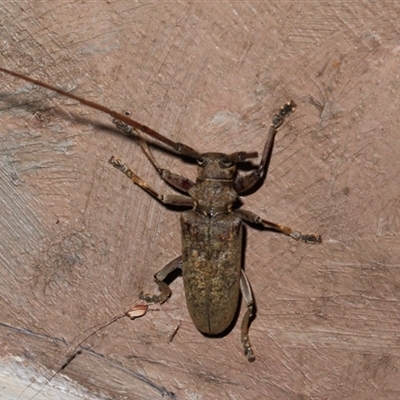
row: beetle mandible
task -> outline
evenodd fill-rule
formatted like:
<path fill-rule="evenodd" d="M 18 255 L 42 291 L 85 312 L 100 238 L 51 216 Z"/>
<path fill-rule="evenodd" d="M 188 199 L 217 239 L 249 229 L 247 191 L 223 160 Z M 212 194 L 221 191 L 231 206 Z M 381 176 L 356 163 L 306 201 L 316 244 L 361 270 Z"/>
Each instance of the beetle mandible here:
<path fill-rule="evenodd" d="M 141 298 L 149 302 L 164 303 L 171 294 L 170 288 L 164 281 L 170 273 L 177 269 L 182 271 L 187 306 L 192 320 L 199 331 L 210 336 L 221 334 L 230 327 L 237 311 L 241 292 L 247 307 L 241 326 L 241 338 L 245 355 L 250 362 L 256 359 L 248 335 L 250 321 L 254 312 L 254 301 L 250 284 L 242 267 L 243 235 L 243 221 L 260 227 L 282 233 L 294 239 L 313 244 L 321 242 L 321 236 L 313 233 L 303 234 L 288 227 L 265 220 L 251 211 L 235 208 L 239 195 L 244 194 L 261 182 L 264 178 L 272 151 L 275 135 L 287 116 L 294 111 L 296 104 L 292 101 L 285 104 L 273 118 L 268 131 L 259 166 L 249 174 L 239 175 L 237 169 L 238 164 L 258 156 L 257 152 L 238 152 L 227 154 L 217 152 L 201 153 L 182 143 L 172 141 L 150 128 L 137 122 L 125 115 L 47 84 L 18 73 L 0 67 L 1 71 L 76 100 L 85 105 L 111 115 L 116 126 L 127 134 L 136 134 L 142 150 L 161 178 L 174 188 L 187 195 L 162 195 L 151 187 L 120 160 L 113 157 L 108 162 L 121 171 L 137 185 L 164 204 L 192 208 L 181 213 L 182 255 L 174 259 L 153 276 L 160 290 L 160 295 L 139 294 Z M 141 137 L 140 131 L 172 148 L 176 153 L 196 160 L 198 165 L 198 174 L 195 182 L 160 167 L 145 140 Z"/>

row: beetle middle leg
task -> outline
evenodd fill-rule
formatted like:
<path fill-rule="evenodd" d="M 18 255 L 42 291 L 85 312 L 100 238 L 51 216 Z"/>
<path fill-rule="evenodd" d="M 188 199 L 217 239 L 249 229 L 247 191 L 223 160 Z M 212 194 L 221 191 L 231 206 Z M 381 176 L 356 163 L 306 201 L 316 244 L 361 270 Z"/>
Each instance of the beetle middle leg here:
<path fill-rule="evenodd" d="M 194 206 L 194 202 L 192 198 L 186 196 L 180 195 L 164 195 L 160 194 L 135 173 L 120 160 L 112 156 L 109 161 L 109 163 L 122 172 L 135 184 L 140 187 L 147 192 L 164 204 L 168 204 L 178 206 L 186 206 L 190 207 Z"/>
<path fill-rule="evenodd" d="M 296 240 L 299 240 L 304 242 L 313 244 L 322 242 L 321 235 L 312 233 L 308 234 L 302 234 L 301 232 L 295 231 L 290 228 L 283 225 L 277 224 L 263 219 L 254 213 L 248 210 L 234 210 L 234 213 L 246 222 L 255 224 L 263 227 L 269 229 L 279 232 L 291 237 Z"/>
<path fill-rule="evenodd" d="M 182 256 L 179 256 L 171 261 L 158 272 L 154 276 L 154 281 L 158 286 L 161 293 L 156 295 L 144 294 L 142 291 L 139 295 L 139 298 L 148 302 L 153 303 L 158 303 L 162 304 L 169 298 L 171 294 L 171 290 L 168 284 L 164 282 L 165 278 L 171 273 L 177 269 L 182 269 Z"/>

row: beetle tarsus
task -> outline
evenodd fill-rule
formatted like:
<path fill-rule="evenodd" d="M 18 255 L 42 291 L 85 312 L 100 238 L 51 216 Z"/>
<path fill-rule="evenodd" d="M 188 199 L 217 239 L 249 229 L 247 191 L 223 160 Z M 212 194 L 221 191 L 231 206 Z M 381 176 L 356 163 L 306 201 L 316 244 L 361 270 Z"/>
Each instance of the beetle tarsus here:
<path fill-rule="evenodd" d="M 167 296 L 162 293 L 157 295 L 153 294 L 146 294 L 142 292 L 139 295 L 140 300 L 146 301 L 148 303 L 156 303 L 161 304 L 165 302 L 169 297 L 169 295 L 167 295 Z"/>
<path fill-rule="evenodd" d="M 322 241 L 321 235 L 312 233 L 310 234 L 303 234 L 297 231 L 292 231 L 290 234 L 290 236 L 296 240 L 297 240 L 301 241 L 305 243 L 312 244 L 321 243 Z"/>
<path fill-rule="evenodd" d="M 272 120 L 272 124 L 274 128 L 279 128 L 282 124 L 285 118 L 289 115 L 294 112 L 294 109 L 298 106 L 292 101 L 291 101 L 282 106 L 278 114 L 274 115 L 273 119 Z"/>
<path fill-rule="evenodd" d="M 181 269 L 182 265 L 182 257 L 178 256 L 166 265 L 158 272 L 154 276 L 154 282 L 158 285 L 160 292 L 159 294 L 145 294 L 142 292 L 139 294 L 139 298 L 149 303 L 157 303 L 162 304 L 170 297 L 172 292 L 167 283 L 164 282 L 164 279 L 170 274 L 177 269 Z"/>
<path fill-rule="evenodd" d="M 115 167 L 115 168 L 120 170 L 124 173 L 126 172 L 127 168 L 122 162 L 121 160 L 116 158 L 113 156 L 111 156 L 110 160 L 109 158 L 109 163 Z"/>
<path fill-rule="evenodd" d="M 130 126 L 126 123 L 114 118 L 112 121 L 112 122 L 115 126 L 126 134 L 128 135 L 132 135 L 133 133 L 137 133 L 137 130 Z"/>
<path fill-rule="evenodd" d="M 242 338 L 243 345 L 244 349 L 244 353 L 246 357 L 249 362 L 253 362 L 255 360 L 255 356 L 252 348 L 250 343 L 248 335 L 243 335 Z"/>

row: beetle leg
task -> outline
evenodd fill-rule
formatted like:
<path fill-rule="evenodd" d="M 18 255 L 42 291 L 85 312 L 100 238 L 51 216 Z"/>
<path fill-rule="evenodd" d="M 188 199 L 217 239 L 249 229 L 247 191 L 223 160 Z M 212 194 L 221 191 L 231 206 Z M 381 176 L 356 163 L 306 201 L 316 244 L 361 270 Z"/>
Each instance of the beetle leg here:
<path fill-rule="evenodd" d="M 163 280 L 172 272 L 177 269 L 181 269 L 182 265 L 182 256 L 178 256 L 178 257 L 172 260 L 158 272 L 154 276 L 154 281 L 158 286 L 161 293 L 156 295 L 144 294 L 142 291 L 139 295 L 139 298 L 148 302 L 153 303 L 158 303 L 162 304 L 169 298 L 171 294 L 171 290 L 168 285 Z"/>
<path fill-rule="evenodd" d="M 302 234 L 301 232 L 295 231 L 288 227 L 282 225 L 267 221 L 263 219 L 254 213 L 248 210 L 243 210 L 234 210 L 234 213 L 246 222 L 249 223 L 258 225 L 264 228 L 271 229 L 278 232 L 282 233 L 293 238 L 304 242 L 313 244 L 322 242 L 321 235 L 312 233 L 308 234 Z"/>
<path fill-rule="evenodd" d="M 286 117 L 292 114 L 297 105 L 292 101 L 286 103 L 272 119 L 267 136 L 267 139 L 263 151 L 259 167 L 254 171 L 247 175 L 237 177 L 234 183 L 234 188 L 239 194 L 247 191 L 259 182 L 259 180 L 263 178 L 266 172 L 269 161 L 271 156 L 274 140 L 277 130 L 283 123 Z"/>
<path fill-rule="evenodd" d="M 133 183 L 137 185 L 147 192 L 160 201 L 164 204 L 168 204 L 178 206 L 194 206 L 194 201 L 189 197 L 181 195 L 164 195 L 160 194 L 132 171 L 131 169 L 123 164 L 121 160 L 116 159 L 113 155 L 108 162 L 113 165 L 113 166 L 123 172 L 127 177 L 131 179 Z"/>
<path fill-rule="evenodd" d="M 250 362 L 254 361 L 255 359 L 254 353 L 251 346 L 248 333 L 250 323 L 250 319 L 253 315 L 254 303 L 253 295 L 249 281 L 243 270 L 241 270 L 240 285 L 242 295 L 245 302 L 247 306 L 247 310 L 243 318 L 241 328 L 241 339 L 243 346 L 245 355 Z"/>
<path fill-rule="evenodd" d="M 194 182 L 187 178 L 160 167 L 149 147 L 146 141 L 142 137 L 139 131 L 136 129 L 117 119 L 113 119 L 114 125 L 128 135 L 134 134 L 136 137 L 142 150 L 157 172 L 162 179 L 173 187 L 181 191 L 187 193 L 190 188 L 194 185 Z"/>

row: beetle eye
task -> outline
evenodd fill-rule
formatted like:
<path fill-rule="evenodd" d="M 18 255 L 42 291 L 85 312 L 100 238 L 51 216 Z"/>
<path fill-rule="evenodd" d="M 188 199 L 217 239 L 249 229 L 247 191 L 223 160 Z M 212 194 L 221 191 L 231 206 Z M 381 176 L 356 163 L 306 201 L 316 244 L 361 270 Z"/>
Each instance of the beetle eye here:
<path fill-rule="evenodd" d="M 204 166 L 206 163 L 206 159 L 203 157 L 199 157 L 197 160 L 198 165 L 200 166 Z"/>
<path fill-rule="evenodd" d="M 225 168 L 229 168 L 233 166 L 234 164 L 230 158 L 226 157 L 227 158 L 222 159 L 220 163 L 221 167 Z"/>

